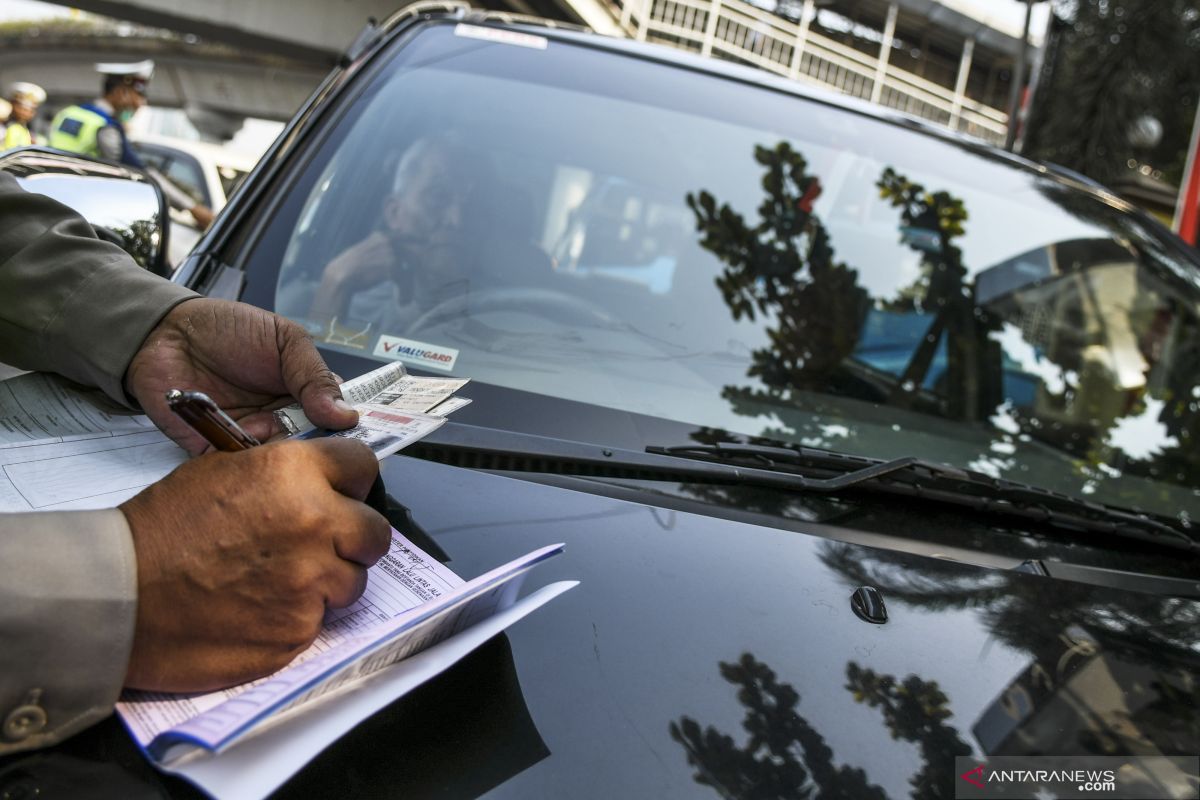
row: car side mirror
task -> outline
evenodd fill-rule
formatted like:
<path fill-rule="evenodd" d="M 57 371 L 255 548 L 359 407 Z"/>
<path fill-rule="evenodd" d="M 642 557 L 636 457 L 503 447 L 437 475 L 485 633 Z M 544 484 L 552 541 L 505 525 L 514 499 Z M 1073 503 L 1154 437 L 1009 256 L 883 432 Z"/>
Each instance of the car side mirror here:
<path fill-rule="evenodd" d="M 121 247 L 141 266 L 167 278 L 172 270 L 167 261 L 167 205 L 162 191 L 144 171 L 128 166 L 100 161 L 39 146 L 15 148 L 0 155 L 0 169 L 11 173 L 26 191 L 47 196 L 73 209 L 91 224 L 98 237 Z"/>

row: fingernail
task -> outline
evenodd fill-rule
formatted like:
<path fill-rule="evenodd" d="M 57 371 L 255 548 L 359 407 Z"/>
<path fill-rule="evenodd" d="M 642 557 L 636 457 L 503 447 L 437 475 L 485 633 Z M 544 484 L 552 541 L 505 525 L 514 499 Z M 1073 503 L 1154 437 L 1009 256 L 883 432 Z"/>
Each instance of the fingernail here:
<path fill-rule="evenodd" d="M 336 398 L 333 402 L 335 408 L 339 411 L 345 413 L 356 413 L 354 408 L 342 398 Z"/>

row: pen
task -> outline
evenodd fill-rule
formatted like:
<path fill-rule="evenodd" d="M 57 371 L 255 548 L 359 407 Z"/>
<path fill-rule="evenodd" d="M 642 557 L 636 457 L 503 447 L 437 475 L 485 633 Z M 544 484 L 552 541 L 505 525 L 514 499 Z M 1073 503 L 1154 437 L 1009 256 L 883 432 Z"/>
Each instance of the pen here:
<path fill-rule="evenodd" d="M 215 448 L 222 451 L 230 452 L 248 449 L 261 443 L 239 426 L 236 422 L 217 406 L 214 401 L 202 392 L 171 389 L 165 395 L 169 408 Z"/>
<path fill-rule="evenodd" d="M 239 426 L 237 422 L 220 409 L 212 399 L 202 392 L 171 389 L 166 393 L 165 398 L 171 410 L 215 448 L 222 451 L 231 452 L 245 450 L 261 444 L 257 439 Z M 386 517 L 388 510 L 388 501 L 381 474 L 377 474 L 364 502 Z"/>

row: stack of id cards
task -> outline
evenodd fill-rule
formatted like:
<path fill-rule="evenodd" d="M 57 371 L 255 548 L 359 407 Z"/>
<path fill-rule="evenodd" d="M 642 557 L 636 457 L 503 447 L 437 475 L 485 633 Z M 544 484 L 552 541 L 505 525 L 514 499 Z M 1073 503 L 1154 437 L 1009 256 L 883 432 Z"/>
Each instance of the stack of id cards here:
<path fill-rule="evenodd" d="M 341 386 L 344 399 L 359 412 L 359 424 L 352 429 L 334 432 L 318 429 L 305 416 L 298 403 L 274 412 L 288 434 L 298 438 L 329 436 L 357 439 L 368 445 L 379 459 L 392 454 L 427 435 L 445 423 L 448 414 L 470 403 L 469 399 L 454 396 L 469 380 L 408 375 L 403 363 L 394 362 L 348 381 Z"/>

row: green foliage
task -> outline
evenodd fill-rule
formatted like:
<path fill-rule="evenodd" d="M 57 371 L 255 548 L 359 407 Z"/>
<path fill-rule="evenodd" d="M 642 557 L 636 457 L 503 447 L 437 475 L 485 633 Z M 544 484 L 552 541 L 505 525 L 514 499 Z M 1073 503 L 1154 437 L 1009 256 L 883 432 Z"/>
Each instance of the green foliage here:
<path fill-rule="evenodd" d="M 954 239 L 965 234 L 964 224 L 969 217 L 963 201 L 944 191 L 931 192 L 887 166 L 876 184 L 882 198 L 901 211 L 901 231 L 936 231 L 937 246 L 912 247 L 922 254 L 922 272 L 917 281 L 901 291 L 895 300 L 884 304 L 887 309 L 895 311 L 936 310 L 962 299 L 967 277 L 960 248 L 953 244 Z"/>
<path fill-rule="evenodd" d="M 1056 31 L 1031 114 L 1024 143 L 1025 154 L 1060 164 L 1107 183 L 1128 173 L 1127 161 L 1134 159 L 1163 169 L 1166 179 L 1177 183 L 1181 177 L 1200 90 L 1200 3 L 1190 0 L 1061 0 L 1055 4 Z M 1129 141 L 1129 129 L 1137 119 L 1148 113 L 1163 122 L 1164 140 L 1150 152 L 1138 153 Z"/>

